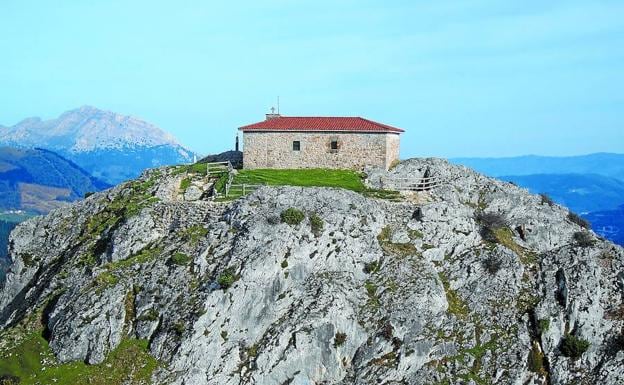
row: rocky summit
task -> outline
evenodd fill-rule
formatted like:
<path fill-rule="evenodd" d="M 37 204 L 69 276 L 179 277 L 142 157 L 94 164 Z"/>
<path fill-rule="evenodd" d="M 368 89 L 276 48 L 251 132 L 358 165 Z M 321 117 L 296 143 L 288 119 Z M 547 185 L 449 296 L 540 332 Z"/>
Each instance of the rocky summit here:
<path fill-rule="evenodd" d="M 9 383 L 82 383 L 155 384 L 291 384 L 624 384 L 624 250 L 594 235 L 580 218 L 546 198 L 438 159 L 410 159 L 388 172 L 368 170 L 369 194 L 332 188 L 264 187 L 233 202 L 214 202 L 208 198 L 211 187 L 202 175 L 185 166 L 150 170 L 139 178 L 18 226 L 11 236 L 10 255 L 13 261 L 0 295 L 0 378 Z M 417 181 L 424 176 L 439 176 L 445 183 L 431 190 L 401 194 L 400 199 L 384 200 L 381 188 L 390 188 L 393 180 Z M 25 365 L 12 364 L 34 350 L 38 354 Z"/>

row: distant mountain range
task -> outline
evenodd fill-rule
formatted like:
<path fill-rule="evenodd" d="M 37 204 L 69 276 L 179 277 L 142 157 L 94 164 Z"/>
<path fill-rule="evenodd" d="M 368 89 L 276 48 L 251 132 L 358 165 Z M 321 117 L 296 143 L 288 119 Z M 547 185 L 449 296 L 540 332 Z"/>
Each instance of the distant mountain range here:
<path fill-rule="evenodd" d="M 595 174 L 537 174 L 533 175 L 500 176 L 500 179 L 513 182 L 520 186 L 527 188 L 534 193 L 545 193 L 559 203 L 578 213 L 585 213 L 615 209 L 624 203 L 624 181 Z"/>
<path fill-rule="evenodd" d="M 624 154 L 602 153 L 597 153 L 581 156 L 559 157 L 537 156 L 532 155 L 526 156 L 503 158 L 459 158 L 449 159 L 453 163 L 465 165 L 487 175 L 496 177 L 512 175 L 519 176 L 539 174 L 595 174 L 618 179 L 624 181 Z"/>
<path fill-rule="evenodd" d="M 8 263 L 6 259 L 8 235 L 16 224 L 34 215 L 47 213 L 51 210 L 66 205 L 70 202 L 83 198 L 86 193 L 99 191 L 110 187 L 110 185 L 93 177 L 87 172 L 74 163 L 49 150 L 39 149 L 21 149 L 6 147 L 0 147 L 0 281 L 2 281 L 3 272 Z"/>
<path fill-rule="evenodd" d="M 0 211 L 19 210 L 34 213 L 46 213 L 55 208 L 60 207 L 68 202 L 83 198 L 86 193 L 98 191 L 111 187 L 108 183 L 98 180 L 74 163 L 49 150 L 39 149 L 21 149 L 2 147 L 0 151 Z"/>
<path fill-rule="evenodd" d="M 595 231 L 614 242 L 624 246 L 624 204 L 618 208 L 614 210 L 598 211 L 587 214 L 586 217 L 592 224 Z"/>
<path fill-rule="evenodd" d="M 581 214 L 592 223 L 593 229 L 599 234 L 624 246 L 624 174 L 624 154 L 597 153 L 583 156 L 562 157 L 526 156 L 507 158 L 454 158 L 452 162 L 465 165 L 489 176 L 512 182 L 535 193 L 546 193 L 556 202 Z"/>
<path fill-rule="evenodd" d="M 172 135 L 153 125 L 137 118 L 100 110 L 89 105 L 65 113 L 56 119 L 44 121 L 39 118 L 28 118 L 11 127 L 0 127 L 0 145 L 22 148 L 44 148 L 54 151 L 77 164 L 95 177 L 111 184 L 116 184 L 122 181 L 137 177 L 144 169 L 167 165 L 192 162 L 195 154 L 181 146 Z"/>

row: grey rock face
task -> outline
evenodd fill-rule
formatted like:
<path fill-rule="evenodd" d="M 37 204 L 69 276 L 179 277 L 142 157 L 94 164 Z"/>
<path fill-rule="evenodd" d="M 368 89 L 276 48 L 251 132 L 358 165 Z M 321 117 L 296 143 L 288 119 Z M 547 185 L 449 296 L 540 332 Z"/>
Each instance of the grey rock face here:
<path fill-rule="evenodd" d="M 149 338 L 149 351 L 165 365 L 153 375 L 154 384 L 554 384 L 585 383 L 618 384 L 623 381 L 624 355 L 622 351 L 624 251 L 592 234 L 593 244 L 580 247 L 573 238 L 582 229 L 567 219 L 567 209 L 549 205 L 524 190 L 437 159 L 411 159 L 400 164 L 390 172 L 370 171 L 370 185 L 383 178 L 419 178 L 426 174 L 445 176 L 451 182 L 431 191 L 406 195 L 403 203 L 372 199 L 341 189 L 283 187 L 263 188 L 240 200 L 223 205 L 178 192 L 181 176 L 172 169 L 152 170 L 139 180 L 96 195 L 67 209 L 21 224 L 12 235 L 11 256 L 15 262 L 0 293 L 0 324 L 4 329 L 44 306 L 51 347 L 61 361 L 80 360 L 98 364 L 124 338 Z M 570 335 L 586 340 L 590 347 L 577 358 L 565 357 L 561 342 Z M 303 211 L 307 216 L 298 226 L 279 222 L 280 212 L 291 207 Z M 502 216 L 506 225 L 488 230 L 480 212 Z M 310 220 L 312 212 L 323 220 L 322 229 L 313 231 Z M 202 185 L 199 176 L 191 185 Z"/>

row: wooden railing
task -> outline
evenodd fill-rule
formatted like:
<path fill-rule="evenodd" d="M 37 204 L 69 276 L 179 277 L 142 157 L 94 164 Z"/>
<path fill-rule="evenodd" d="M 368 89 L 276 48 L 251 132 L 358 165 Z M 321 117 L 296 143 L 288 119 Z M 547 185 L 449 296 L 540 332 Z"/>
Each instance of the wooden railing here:
<path fill-rule="evenodd" d="M 211 162 L 206 164 L 207 170 L 207 176 L 210 177 L 220 175 L 226 172 L 230 173 L 233 169 L 233 167 L 230 161 L 227 161 L 223 162 Z"/>
<path fill-rule="evenodd" d="M 230 195 L 239 196 L 243 196 L 254 191 L 259 188 L 265 185 L 251 184 L 231 184 L 226 186 L 225 197 L 229 197 Z"/>
<path fill-rule="evenodd" d="M 382 188 L 406 191 L 417 191 L 415 192 L 428 191 L 434 189 L 448 183 L 448 178 L 439 176 L 431 176 L 433 177 L 413 178 L 395 178 L 382 180 Z"/>

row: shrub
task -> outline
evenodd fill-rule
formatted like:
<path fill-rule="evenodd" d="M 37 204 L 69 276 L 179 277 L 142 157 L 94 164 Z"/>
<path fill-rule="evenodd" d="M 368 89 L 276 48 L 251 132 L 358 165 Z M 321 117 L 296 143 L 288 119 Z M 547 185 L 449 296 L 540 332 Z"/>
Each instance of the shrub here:
<path fill-rule="evenodd" d="M 493 255 L 489 255 L 483 262 L 484 267 L 490 274 L 495 275 L 500 269 L 502 265 L 502 261 L 497 256 Z"/>
<path fill-rule="evenodd" d="M 323 219 L 319 217 L 316 213 L 312 213 L 309 218 L 310 220 L 310 224 L 311 230 L 314 235 L 318 237 L 321 233 L 323 229 L 324 225 Z"/>
<path fill-rule="evenodd" d="M 550 326 L 550 321 L 547 319 L 542 319 L 538 321 L 538 328 L 540 335 L 541 335 L 547 331 L 549 331 L 548 330 Z"/>
<path fill-rule="evenodd" d="M 300 224 L 305 218 L 305 214 L 300 210 L 293 208 L 288 208 L 281 213 L 280 217 L 282 222 L 288 224 L 292 226 Z"/>
<path fill-rule="evenodd" d="M 238 278 L 234 273 L 232 269 L 228 268 L 223 271 L 223 272 L 217 279 L 217 283 L 225 290 L 232 286 L 232 285 Z"/>
<path fill-rule="evenodd" d="M 185 265 L 189 263 L 192 259 L 187 255 L 183 253 L 177 252 L 171 257 L 171 261 L 173 264 L 180 265 Z"/>
<path fill-rule="evenodd" d="M 541 204 L 544 205 L 554 206 L 555 203 L 554 202 L 550 196 L 544 193 L 540 194 L 539 195 L 541 199 Z"/>
<path fill-rule="evenodd" d="M 286 259 L 282 261 L 281 266 L 283 268 L 287 268 L 288 266 L 288 262 Z"/>
<path fill-rule="evenodd" d="M 585 231 L 574 232 L 573 238 L 577 245 L 581 247 L 590 247 L 594 245 L 594 239 L 590 233 Z"/>
<path fill-rule="evenodd" d="M 578 225 L 583 228 L 588 229 L 592 226 L 591 225 L 588 221 L 581 217 L 577 214 L 571 211 L 567 214 L 567 219 L 571 222 Z"/>
<path fill-rule="evenodd" d="M 577 358 L 581 357 L 583 353 L 587 351 L 590 345 L 589 342 L 580 338 L 570 334 L 566 334 L 563 338 L 560 345 L 560 349 L 563 355 L 567 357 L 573 358 Z"/>
<path fill-rule="evenodd" d="M 346 334 L 341 332 L 337 332 L 334 337 L 334 347 L 337 347 L 341 346 L 346 342 L 347 336 Z"/>

